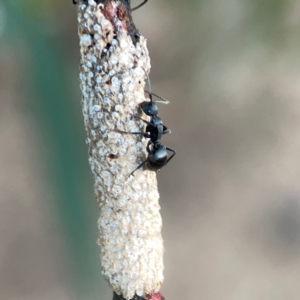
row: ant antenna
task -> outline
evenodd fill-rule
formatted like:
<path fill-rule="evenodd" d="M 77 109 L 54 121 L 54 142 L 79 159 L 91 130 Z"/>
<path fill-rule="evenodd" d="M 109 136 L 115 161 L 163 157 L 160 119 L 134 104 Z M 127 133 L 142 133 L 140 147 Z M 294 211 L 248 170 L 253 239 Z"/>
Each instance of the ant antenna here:
<path fill-rule="evenodd" d="M 131 9 L 131 11 L 137 10 L 139 8 L 148 2 L 148 0 L 144 0 L 141 4 Z"/>
<path fill-rule="evenodd" d="M 164 98 L 163 98 L 160 96 L 154 93 L 151 93 L 153 95 L 160 99 L 160 100 L 155 101 L 161 103 L 165 104 L 169 104 L 171 102 L 169 101 Z M 150 92 L 145 90 L 144 92 L 148 94 L 149 95 L 150 95 Z"/>
<path fill-rule="evenodd" d="M 148 87 L 149 87 L 149 91 L 145 91 L 147 90 L 143 91 L 148 94 L 150 98 L 150 101 L 153 102 L 152 95 L 153 95 L 160 99 L 161 100 L 155 101 L 157 102 L 165 104 L 169 104 L 169 101 L 154 93 L 152 93 L 151 89 L 151 85 L 149 76 L 145 69 L 143 68 L 145 67 L 142 67 L 146 75 L 147 79 Z"/>
<path fill-rule="evenodd" d="M 145 67 L 142 67 L 146 75 L 147 79 L 148 86 L 149 88 L 149 92 L 147 91 L 148 94 L 150 98 L 150 101 L 153 102 L 152 98 L 152 94 L 150 80 L 149 76 L 147 72 L 144 68 Z"/>

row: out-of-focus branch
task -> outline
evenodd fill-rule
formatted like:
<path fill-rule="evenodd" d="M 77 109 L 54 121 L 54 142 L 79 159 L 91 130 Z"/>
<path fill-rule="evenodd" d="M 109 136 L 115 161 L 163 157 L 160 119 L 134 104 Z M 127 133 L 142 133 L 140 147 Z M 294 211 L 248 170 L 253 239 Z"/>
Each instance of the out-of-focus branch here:
<path fill-rule="evenodd" d="M 95 195 L 100 208 L 100 217 L 98 223 L 99 233 L 98 242 L 101 247 L 102 272 L 114 291 L 114 300 L 126 298 L 146 299 L 152 299 L 160 289 L 163 279 L 163 242 L 161 236 L 162 221 L 160 214 L 159 197 L 155 172 L 140 169 L 135 172 L 134 176 L 127 177 L 137 165 L 146 159 L 146 141 L 143 141 L 140 135 L 122 134 L 116 131 L 120 130 L 129 132 L 143 131 L 143 124 L 131 116 L 140 113 L 139 104 L 145 100 L 144 91 L 145 69 L 148 73 L 151 65 L 144 37 L 140 36 L 131 19 L 129 1 L 125 0 L 114 1 L 106 0 L 99 4 L 92 0 L 85 4 L 78 4 L 78 16 L 80 47 L 80 84 L 82 92 L 82 107 L 89 151 L 89 161 L 95 182 Z"/>

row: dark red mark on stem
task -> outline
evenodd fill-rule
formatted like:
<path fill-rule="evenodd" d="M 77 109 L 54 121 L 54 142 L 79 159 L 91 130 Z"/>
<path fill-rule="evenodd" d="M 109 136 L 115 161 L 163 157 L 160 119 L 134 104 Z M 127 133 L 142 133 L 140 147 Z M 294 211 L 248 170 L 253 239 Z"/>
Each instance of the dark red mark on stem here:
<path fill-rule="evenodd" d="M 165 299 L 159 291 L 158 293 L 154 293 L 148 296 L 148 300 L 165 300 Z"/>
<path fill-rule="evenodd" d="M 134 44 L 135 44 L 139 41 L 140 35 L 138 30 L 133 22 L 130 7 L 128 1 L 122 0 L 118 1 L 116 6 L 112 5 L 112 0 L 104 0 L 103 5 L 102 12 L 107 19 L 113 24 L 115 33 L 121 29 L 123 29 L 128 32 L 128 33 L 131 37 Z"/>
<path fill-rule="evenodd" d="M 142 297 L 136 295 L 130 300 L 165 300 L 165 299 L 159 291 L 158 293 L 154 293 L 149 295 L 148 294 L 146 299 Z M 125 298 L 121 295 L 116 295 L 118 294 L 114 293 L 113 298 L 113 300 L 126 300 L 126 298 Z"/>

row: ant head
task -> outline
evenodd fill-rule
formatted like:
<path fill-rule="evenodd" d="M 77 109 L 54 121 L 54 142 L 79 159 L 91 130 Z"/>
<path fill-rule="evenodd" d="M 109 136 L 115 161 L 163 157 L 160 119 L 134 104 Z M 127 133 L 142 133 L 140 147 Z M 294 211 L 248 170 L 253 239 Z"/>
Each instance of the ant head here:
<path fill-rule="evenodd" d="M 158 114 L 158 108 L 155 102 L 152 101 L 148 102 L 150 101 L 146 101 L 141 103 L 141 108 L 145 114 L 152 117 L 153 116 Z"/>

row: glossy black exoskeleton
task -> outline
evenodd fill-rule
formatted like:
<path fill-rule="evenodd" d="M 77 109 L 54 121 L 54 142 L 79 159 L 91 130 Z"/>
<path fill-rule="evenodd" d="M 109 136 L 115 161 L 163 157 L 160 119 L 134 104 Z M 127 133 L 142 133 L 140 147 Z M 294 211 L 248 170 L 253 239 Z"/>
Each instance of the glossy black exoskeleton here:
<path fill-rule="evenodd" d="M 149 122 L 139 117 L 135 116 L 133 116 L 141 120 L 145 123 L 147 124 L 145 132 L 149 132 L 150 136 L 149 137 L 153 143 L 156 141 L 161 139 L 163 134 L 166 134 L 172 132 L 166 128 L 161 119 L 157 116 L 158 112 L 158 108 L 156 102 L 154 102 L 152 97 L 153 95 L 157 97 L 162 101 L 159 101 L 166 104 L 170 103 L 167 100 L 153 93 L 152 94 L 150 79 L 145 69 L 144 71 L 147 77 L 148 87 L 149 87 L 149 91 L 144 91 L 149 95 L 150 101 L 145 101 L 140 104 L 140 106 L 143 112 L 147 115 L 151 117 L 150 121 Z"/>
<path fill-rule="evenodd" d="M 168 103 L 170 102 L 161 97 L 151 92 L 151 86 L 149 77 L 146 71 L 144 70 L 147 77 L 148 84 L 150 92 L 146 91 L 145 92 L 149 94 L 150 101 L 146 101 L 142 102 L 140 106 L 144 113 L 152 118 L 148 121 L 140 117 L 134 115 L 132 116 L 144 122 L 144 123 L 148 125 L 146 127 L 145 132 L 129 132 L 121 131 L 119 132 L 125 133 L 138 134 L 142 135 L 146 138 L 150 139 L 152 143 L 154 143 L 162 138 L 162 135 L 169 133 L 171 133 L 163 123 L 160 117 L 157 116 L 158 110 L 158 108 L 156 104 L 152 99 L 152 95 L 156 96 L 164 102 L 162 103 Z"/>
<path fill-rule="evenodd" d="M 147 145 L 146 150 L 148 154 L 148 156 L 146 160 L 142 162 L 139 166 L 130 173 L 129 176 L 131 175 L 137 170 L 145 164 L 147 163 L 147 167 L 149 170 L 156 171 L 160 170 L 163 167 L 173 158 L 176 153 L 176 151 L 175 150 L 165 146 L 159 141 L 157 141 L 153 142 L 150 140 Z M 168 154 L 167 150 L 168 151 L 172 152 L 172 154 L 168 159 Z M 152 143 L 152 150 L 150 147 Z"/>
<path fill-rule="evenodd" d="M 131 175 L 138 169 L 146 163 L 149 170 L 157 171 L 167 164 L 176 153 L 176 151 L 170 148 L 163 145 L 160 141 L 163 135 L 171 132 L 163 123 L 161 119 L 157 116 L 158 110 L 156 103 L 152 100 L 152 95 L 154 95 L 161 99 L 164 103 L 168 103 L 168 101 L 155 94 L 151 92 L 151 87 L 149 78 L 147 72 L 145 71 L 147 78 L 150 92 L 145 92 L 149 94 L 150 101 L 146 101 L 141 104 L 141 108 L 145 114 L 151 117 L 150 122 L 142 118 L 137 116 L 133 116 L 147 124 L 146 128 L 144 132 L 129 132 L 118 130 L 118 132 L 130 134 L 141 135 L 146 138 L 150 139 L 147 145 L 146 150 L 148 154 L 147 159 L 143 162 L 134 170 L 129 174 Z M 173 152 L 170 158 L 168 158 L 168 151 Z"/>
<path fill-rule="evenodd" d="M 153 116 L 150 121 L 145 120 L 140 117 L 134 115 L 132 116 L 140 120 L 147 124 L 145 131 L 146 132 L 132 132 L 120 131 L 119 129 L 119 132 L 124 133 L 126 133 L 138 135 L 142 135 L 146 138 L 149 138 L 152 143 L 157 142 L 155 141 L 161 140 L 163 134 L 171 133 L 171 131 L 164 125 L 163 124 L 161 118 L 157 117 L 158 116 Z"/>

